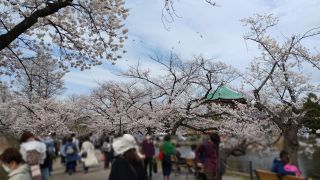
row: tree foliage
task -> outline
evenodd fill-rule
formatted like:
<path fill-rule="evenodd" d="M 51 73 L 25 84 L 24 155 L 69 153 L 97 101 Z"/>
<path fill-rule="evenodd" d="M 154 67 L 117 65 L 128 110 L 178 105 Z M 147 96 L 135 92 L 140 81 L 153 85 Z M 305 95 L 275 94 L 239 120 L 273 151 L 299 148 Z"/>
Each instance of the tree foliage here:
<path fill-rule="evenodd" d="M 38 54 L 36 58 L 26 58 L 22 63 L 23 67 L 19 71 L 19 75 L 16 80 L 17 90 L 19 93 L 27 97 L 31 101 L 36 101 L 39 99 L 48 99 L 60 95 L 64 88 L 63 76 L 65 75 L 65 72 L 60 69 L 56 63 L 56 60 L 51 59 L 51 57 L 43 54 Z"/>
<path fill-rule="evenodd" d="M 261 56 L 254 59 L 249 68 L 249 76 L 245 77 L 246 81 L 253 87 L 253 94 L 258 108 L 268 113 L 272 120 L 277 125 L 284 135 L 284 148 L 291 153 L 293 163 L 297 163 L 297 153 L 299 146 L 297 134 L 302 125 L 304 112 L 301 109 L 301 96 L 304 94 L 317 91 L 317 86 L 312 86 L 309 82 L 310 78 L 302 71 L 305 64 L 310 64 L 316 69 L 320 70 L 320 52 L 310 50 L 303 44 L 303 40 L 320 35 L 320 28 L 314 28 L 304 33 L 285 38 L 283 42 L 275 38 L 270 35 L 270 30 L 278 24 L 278 18 L 270 14 L 264 14 L 242 20 L 245 26 L 249 27 L 250 31 L 244 37 L 244 38 L 257 44 L 261 52 Z"/>
<path fill-rule="evenodd" d="M 320 129 L 320 101 L 316 94 L 310 93 L 306 99 L 303 105 L 303 110 L 306 111 L 305 116 L 304 114 L 303 122 L 304 126 L 305 126 L 311 129 L 315 132 L 316 130 Z"/>
<path fill-rule="evenodd" d="M 25 58 L 35 57 L 40 53 L 55 59 L 60 66 L 65 69 L 69 66 L 83 70 L 102 63 L 102 60 L 107 59 L 113 62 L 121 57 L 124 42 L 127 37 L 126 34 L 128 31 L 124 26 L 124 21 L 128 15 L 128 9 L 125 8 L 123 0 L 107 0 L 103 1 L 99 0 L 39 0 L 34 1 L 18 0 L 7 0 L 1 1 L 0 26 L 0 74 L 11 75 L 15 74 L 17 69 L 19 69 Z"/>

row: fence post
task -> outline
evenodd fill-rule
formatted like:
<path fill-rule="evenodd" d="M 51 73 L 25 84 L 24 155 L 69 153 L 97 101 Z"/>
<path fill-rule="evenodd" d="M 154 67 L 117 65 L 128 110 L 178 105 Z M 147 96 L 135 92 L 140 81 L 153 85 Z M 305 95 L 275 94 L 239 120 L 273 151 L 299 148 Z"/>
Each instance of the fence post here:
<path fill-rule="evenodd" d="M 250 175 L 250 180 L 253 180 L 253 166 L 252 161 L 249 161 L 249 165 Z"/>

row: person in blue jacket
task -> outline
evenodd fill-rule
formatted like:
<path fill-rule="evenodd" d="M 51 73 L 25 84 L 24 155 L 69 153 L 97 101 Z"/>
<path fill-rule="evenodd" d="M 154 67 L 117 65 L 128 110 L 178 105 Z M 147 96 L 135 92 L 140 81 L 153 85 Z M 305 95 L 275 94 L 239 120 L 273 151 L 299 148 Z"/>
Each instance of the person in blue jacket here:
<path fill-rule="evenodd" d="M 78 154 L 77 147 L 75 146 L 77 145 L 72 142 L 72 138 L 70 137 L 68 137 L 67 142 L 64 146 L 63 149 L 65 155 L 66 155 L 65 159 L 66 165 L 66 173 L 67 171 L 70 175 L 76 171 L 77 162 L 80 158 Z"/>
<path fill-rule="evenodd" d="M 276 173 L 280 175 L 293 175 L 294 177 L 295 173 L 294 172 L 286 171 L 284 168 L 284 166 L 288 163 L 289 155 L 287 151 L 282 150 L 280 153 L 280 160 L 278 159 L 274 159 L 272 166 L 272 167 L 271 171 Z"/>

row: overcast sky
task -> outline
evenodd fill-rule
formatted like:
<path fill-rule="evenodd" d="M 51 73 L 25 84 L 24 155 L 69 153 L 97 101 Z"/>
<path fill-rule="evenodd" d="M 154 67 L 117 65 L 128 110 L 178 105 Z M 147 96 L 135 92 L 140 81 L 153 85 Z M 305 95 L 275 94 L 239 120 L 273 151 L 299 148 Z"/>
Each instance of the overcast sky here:
<path fill-rule="evenodd" d="M 249 30 L 241 25 L 240 19 L 246 18 L 258 13 L 272 13 L 279 17 L 280 21 L 278 26 L 274 30 L 274 36 L 281 41 L 293 34 L 301 34 L 312 28 L 320 26 L 320 0 L 216 0 L 217 6 L 213 7 L 203 0 L 181 0 L 175 3 L 174 7 L 178 16 L 174 18 L 174 22 L 163 24 L 161 19 L 164 0 L 127 0 L 127 6 L 130 10 L 130 15 L 126 22 L 129 32 L 129 37 L 126 43 L 126 49 L 128 52 L 123 59 L 118 61 L 116 65 L 111 65 L 107 62 L 103 65 L 84 72 L 74 71 L 67 74 L 65 78 L 66 88 L 65 96 L 75 93 L 80 94 L 85 94 L 89 93 L 91 88 L 97 86 L 97 82 L 112 80 L 123 81 L 117 74 L 121 71 L 125 71 L 128 66 L 136 64 L 139 61 L 147 68 L 156 73 L 160 72 L 155 64 L 149 60 L 149 56 L 157 53 L 164 54 L 174 52 L 186 59 L 190 59 L 195 55 L 201 54 L 208 58 L 215 58 L 240 69 L 244 71 L 250 62 L 257 53 L 256 45 L 243 41 L 243 35 Z M 320 51 L 320 38 L 318 37 L 306 42 L 306 46 L 311 49 L 316 49 Z M 320 75 L 319 71 L 314 71 L 310 68 L 306 70 L 312 73 L 312 82 L 320 83 Z"/>

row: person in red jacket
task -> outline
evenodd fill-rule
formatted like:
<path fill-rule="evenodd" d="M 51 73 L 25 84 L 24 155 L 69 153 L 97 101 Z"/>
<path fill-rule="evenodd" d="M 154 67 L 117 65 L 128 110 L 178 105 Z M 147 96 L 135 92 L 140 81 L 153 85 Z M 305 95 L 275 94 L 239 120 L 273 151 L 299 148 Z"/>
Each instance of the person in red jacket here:
<path fill-rule="evenodd" d="M 220 180 L 221 178 L 220 170 L 219 151 L 220 138 L 218 134 L 216 133 L 212 133 L 209 137 L 209 139 L 204 141 L 197 149 L 196 152 L 196 161 L 198 162 L 198 166 L 203 167 L 206 175 L 207 180 Z"/>
<path fill-rule="evenodd" d="M 147 168 L 149 165 L 149 177 L 151 180 L 152 174 L 153 157 L 155 154 L 155 150 L 152 138 L 150 135 L 146 135 L 146 136 L 143 142 L 142 143 L 142 151 L 145 156 L 144 163 L 144 165 L 147 172 Z"/>

